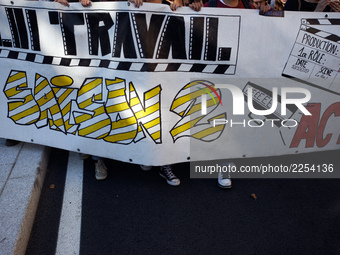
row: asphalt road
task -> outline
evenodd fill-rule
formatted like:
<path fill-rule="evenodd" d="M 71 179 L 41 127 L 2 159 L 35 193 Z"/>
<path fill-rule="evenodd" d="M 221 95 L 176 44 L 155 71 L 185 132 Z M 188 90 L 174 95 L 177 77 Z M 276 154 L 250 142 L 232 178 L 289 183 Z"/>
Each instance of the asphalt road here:
<path fill-rule="evenodd" d="M 156 166 L 150 171 L 144 172 L 136 165 L 110 160 L 105 160 L 110 172 L 106 181 L 97 181 L 94 177 L 94 163 L 91 158 L 84 161 L 83 176 L 79 254 L 263 254 L 340 254 L 340 179 L 233 179 L 233 188 L 226 190 L 218 188 L 216 179 L 190 179 L 188 163 L 174 165 L 173 170 L 181 180 L 181 186 L 171 188 L 158 174 Z M 58 239 L 59 219 L 61 214 L 68 157 L 69 152 L 53 149 L 48 172 L 46 177 L 34 226 L 26 254 L 55 254 Z M 334 171 L 340 171 L 340 151 L 332 151 L 282 157 L 235 160 L 237 164 L 256 164 L 270 162 L 277 164 L 291 162 L 309 162 L 334 164 Z M 251 194 L 255 194 L 257 199 L 252 198 Z"/>

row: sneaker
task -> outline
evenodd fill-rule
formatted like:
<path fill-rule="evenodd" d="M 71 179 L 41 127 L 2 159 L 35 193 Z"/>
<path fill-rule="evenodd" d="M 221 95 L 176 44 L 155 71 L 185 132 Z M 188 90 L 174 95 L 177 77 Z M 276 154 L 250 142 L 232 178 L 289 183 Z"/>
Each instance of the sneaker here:
<path fill-rule="evenodd" d="M 172 169 L 171 165 L 163 165 L 165 166 L 161 166 L 159 173 L 162 178 L 166 179 L 167 183 L 172 186 L 178 186 L 180 183 L 180 179 L 176 177 L 172 171 Z"/>
<path fill-rule="evenodd" d="M 221 172 L 219 172 L 218 175 L 218 186 L 221 188 L 230 188 L 232 187 L 232 183 L 230 177 L 230 172 L 225 173 Z M 230 164 L 229 162 L 230 167 L 235 166 L 235 164 L 231 162 Z"/>
<path fill-rule="evenodd" d="M 101 159 L 100 158 L 96 164 L 95 162 L 95 176 L 97 180 L 102 180 L 106 179 L 107 175 L 107 167 L 105 165 L 104 161 Z"/>
<path fill-rule="evenodd" d="M 152 166 L 142 165 L 140 165 L 140 167 L 143 171 L 147 171 L 151 170 Z"/>

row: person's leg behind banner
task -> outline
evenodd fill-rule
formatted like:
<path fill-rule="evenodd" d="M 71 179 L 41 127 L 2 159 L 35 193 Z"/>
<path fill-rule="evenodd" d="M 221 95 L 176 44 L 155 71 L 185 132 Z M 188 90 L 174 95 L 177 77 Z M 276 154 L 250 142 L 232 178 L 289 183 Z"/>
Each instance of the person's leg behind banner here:
<path fill-rule="evenodd" d="M 93 161 L 94 159 L 95 165 L 95 178 L 98 180 L 104 180 L 106 179 L 108 174 L 106 165 L 105 164 L 104 159 L 100 157 L 96 156 L 92 156 Z M 85 160 L 90 156 L 89 154 L 79 153 L 79 155 L 80 159 Z"/>
<path fill-rule="evenodd" d="M 229 171 L 226 172 L 228 173 L 223 173 L 221 170 L 218 174 L 218 186 L 221 188 L 231 188 L 232 186 L 232 184 L 230 172 L 230 168 L 236 168 L 236 165 L 232 162 L 228 162 L 230 163 L 227 163 Z"/>
<path fill-rule="evenodd" d="M 98 180 L 104 180 L 106 179 L 108 174 L 106 165 L 105 164 L 104 159 L 100 157 L 96 156 L 92 156 L 93 161 L 94 159 L 95 165 L 95 178 Z"/>

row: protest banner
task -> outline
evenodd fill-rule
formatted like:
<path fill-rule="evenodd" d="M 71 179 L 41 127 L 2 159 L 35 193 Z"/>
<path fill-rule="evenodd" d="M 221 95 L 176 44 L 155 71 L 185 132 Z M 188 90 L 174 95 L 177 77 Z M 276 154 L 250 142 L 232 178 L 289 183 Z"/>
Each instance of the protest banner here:
<path fill-rule="evenodd" d="M 0 95 L 0 137 L 35 143 L 109 158 L 138 164 L 159 165 L 198 160 L 268 156 L 340 149 L 340 82 L 339 71 L 340 13 L 328 13 L 285 12 L 283 17 L 269 17 L 259 15 L 258 10 L 238 10 L 211 8 L 203 8 L 201 12 L 195 12 L 185 6 L 172 13 L 167 5 L 144 3 L 140 9 L 126 2 L 114 2 L 94 3 L 87 9 L 76 3 L 67 8 L 55 2 L 2 1 L 0 5 L 0 82 L 2 88 Z"/>

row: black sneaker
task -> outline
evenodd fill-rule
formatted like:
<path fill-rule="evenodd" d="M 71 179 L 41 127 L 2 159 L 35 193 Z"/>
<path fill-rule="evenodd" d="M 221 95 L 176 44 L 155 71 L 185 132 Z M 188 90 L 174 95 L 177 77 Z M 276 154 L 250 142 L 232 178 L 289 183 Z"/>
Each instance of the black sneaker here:
<path fill-rule="evenodd" d="M 180 179 L 176 177 L 172 171 L 172 169 L 171 165 L 163 165 L 165 166 L 161 166 L 159 173 L 161 177 L 165 178 L 168 184 L 172 186 L 178 186 L 180 183 Z"/>

